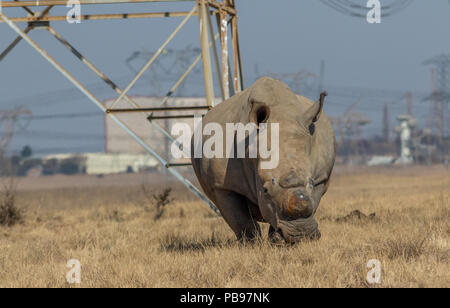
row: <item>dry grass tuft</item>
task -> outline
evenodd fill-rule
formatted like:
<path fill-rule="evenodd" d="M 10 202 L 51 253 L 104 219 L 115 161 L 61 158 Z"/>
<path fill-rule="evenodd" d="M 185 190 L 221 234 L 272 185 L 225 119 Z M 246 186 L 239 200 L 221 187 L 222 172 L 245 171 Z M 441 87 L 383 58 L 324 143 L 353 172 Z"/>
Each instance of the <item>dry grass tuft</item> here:
<path fill-rule="evenodd" d="M 376 219 L 376 213 L 372 213 L 368 215 L 366 215 L 360 211 L 358 210 L 354 210 L 349 214 L 345 216 L 336 218 L 335 221 L 339 223 L 339 222 L 346 223 L 353 223 L 364 222 L 375 221 Z"/>
<path fill-rule="evenodd" d="M 400 258 L 410 262 L 410 261 L 418 258 L 424 254 L 426 250 L 427 238 L 425 237 L 421 238 L 398 239 L 394 239 L 390 240 L 384 243 L 383 247 L 385 251 L 388 258 L 392 260 L 393 259 Z"/>
<path fill-rule="evenodd" d="M 224 248 L 231 245 L 236 244 L 236 242 L 230 239 L 226 240 L 218 238 L 213 231 L 212 235 L 205 238 L 189 238 L 178 235 L 168 235 L 160 240 L 160 252 L 173 252 L 182 253 L 196 251 L 205 252 L 206 249 L 213 248 Z"/>
<path fill-rule="evenodd" d="M 2 192 L 0 192 L 0 225 L 11 227 L 12 226 L 23 221 L 23 210 L 18 208 L 16 204 L 16 191 L 14 183 L 11 179 L 8 184 L 4 185 L 4 188 Z"/>

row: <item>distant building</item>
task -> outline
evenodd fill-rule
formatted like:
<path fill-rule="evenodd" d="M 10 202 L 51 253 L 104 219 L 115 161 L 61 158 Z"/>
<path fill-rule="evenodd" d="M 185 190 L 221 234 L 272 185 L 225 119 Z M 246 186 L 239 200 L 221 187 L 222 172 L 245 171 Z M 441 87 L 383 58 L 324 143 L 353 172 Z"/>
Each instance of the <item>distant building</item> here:
<path fill-rule="evenodd" d="M 105 114 L 105 153 L 58 154 L 42 157 L 43 163 L 43 174 L 63 173 L 68 174 L 78 173 L 95 174 L 107 174 L 135 172 L 160 168 L 160 163 L 138 143 L 121 127 Z M 128 112 L 130 113 L 114 113 L 121 120 L 137 135 L 148 144 L 161 156 L 172 163 L 170 151 L 171 142 L 165 135 L 151 125 L 147 119 L 148 113 Z M 191 106 L 206 106 L 206 99 L 202 97 L 178 97 L 169 99 L 166 105 L 172 107 Z M 162 97 L 135 96 L 131 98 L 142 108 L 150 108 L 161 107 Z M 193 131 L 193 117 L 180 119 L 160 119 L 154 120 L 170 134 L 173 125 L 178 122 L 187 123 Z M 194 110 L 162 112 L 154 112 L 154 116 L 175 115 L 185 115 L 204 114 L 207 110 Z M 134 107 L 125 100 L 113 105 L 115 98 L 103 102 L 109 109 L 129 109 Z M 217 98 L 216 105 L 222 100 Z"/>
<path fill-rule="evenodd" d="M 394 163 L 395 159 L 395 157 L 393 156 L 374 156 L 370 158 L 367 163 L 368 166 L 377 166 L 390 165 Z"/>
<path fill-rule="evenodd" d="M 116 113 L 115 115 L 120 119 L 141 138 L 145 141 L 162 157 L 167 158 L 170 150 L 170 143 L 167 137 L 166 137 L 149 123 L 145 113 L 134 113 Z M 124 130 L 107 115 L 105 117 L 105 153 L 143 154 L 148 152 L 132 138 L 128 134 L 125 130 Z M 177 97 L 168 99 L 166 106 L 207 106 L 205 97 Z M 146 108 L 161 107 L 161 101 L 164 99 L 160 97 L 154 97 L 136 96 L 131 98 L 142 108 Z M 170 133 L 172 127 L 174 123 L 179 122 L 188 123 L 193 130 L 193 117 L 186 119 L 173 119 L 155 120 L 160 126 L 166 129 Z M 111 99 L 104 102 L 108 108 L 121 109 L 134 108 L 125 99 L 111 107 L 116 99 Z M 203 114 L 207 110 L 201 110 L 197 111 L 171 111 L 169 115 L 184 115 Z M 154 116 L 161 116 L 168 115 L 168 112 L 156 112 Z M 220 99 L 216 99 L 216 103 L 220 102 Z"/>
<path fill-rule="evenodd" d="M 128 173 L 132 172 L 135 173 L 146 170 L 156 169 L 159 165 L 158 161 L 150 155 L 146 154 L 119 154 L 97 153 L 84 153 L 80 154 L 61 154 L 49 155 L 42 158 L 44 163 L 53 160 L 60 162 L 68 161 L 70 160 L 77 163 L 79 173 L 94 174 L 105 174 Z"/>
<path fill-rule="evenodd" d="M 397 160 L 395 164 L 409 164 L 413 163 L 413 159 L 412 146 L 413 145 L 412 138 L 412 130 L 416 125 L 416 119 L 409 115 L 400 115 L 396 117 L 400 124 L 395 130 L 399 135 L 401 143 L 400 156 Z"/>

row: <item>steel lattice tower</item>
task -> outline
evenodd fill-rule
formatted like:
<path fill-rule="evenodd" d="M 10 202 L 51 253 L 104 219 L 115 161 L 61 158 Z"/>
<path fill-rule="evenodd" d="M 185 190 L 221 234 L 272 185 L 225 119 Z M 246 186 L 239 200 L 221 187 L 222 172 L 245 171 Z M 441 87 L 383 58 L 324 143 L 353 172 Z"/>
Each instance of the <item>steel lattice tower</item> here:
<path fill-rule="evenodd" d="M 13 0 L 1 0 L 0 5 L 0 24 L 6 25 L 18 35 L 0 54 L 0 63 L 22 40 L 42 56 L 52 66 L 85 95 L 88 100 L 95 105 L 134 140 L 192 192 L 218 214 L 218 210 L 200 189 L 195 186 L 176 169 L 190 164 L 175 162 L 169 152 L 161 153 L 155 150 L 155 145 L 148 142 L 134 130 L 130 126 L 120 115 L 127 113 L 133 113 L 147 120 L 146 124 L 153 130 L 161 133 L 172 142 L 181 147 L 179 143 L 159 121 L 169 119 L 193 118 L 201 111 L 206 112 L 214 107 L 215 101 L 214 71 L 215 73 L 222 102 L 244 89 L 243 71 L 241 58 L 236 0 L 78 0 L 78 5 L 83 5 L 87 11 L 91 7 L 98 8 L 90 14 L 79 12 L 79 21 L 96 22 L 107 20 L 119 20 L 125 22 L 131 19 L 149 19 L 179 18 L 182 20 L 124 89 L 121 88 L 61 35 L 54 27 L 54 22 L 67 22 L 67 16 L 52 15 L 54 8 L 68 5 L 66 0 L 17 1 Z M 198 20 L 198 28 L 200 52 L 196 58 L 168 91 L 156 106 L 140 106 L 129 93 L 145 72 L 154 67 L 155 62 L 177 35 L 195 15 Z M 78 79 L 27 34 L 34 29 L 46 30 L 83 64 L 108 85 L 118 96 L 111 105 L 106 105 Z M 168 106 L 169 100 L 190 74 L 200 64 L 202 65 L 205 94 L 205 106 Z M 149 4 L 158 2 L 175 3 L 191 3 L 191 9 L 187 11 L 178 11 L 174 8 L 161 12 L 147 12 L 131 13 L 123 10 L 139 3 Z M 107 6 L 121 4 L 120 13 L 106 13 L 111 9 Z M 143 39 L 148 39 L 148 28 L 132 35 L 141 35 Z M 187 114 L 166 115 L 170 112 L 191 112 Z M 127 107 L 116 108 L 119 103 L 124 103 Z M 27 23 L 25 27 L 19 27 L 19 23 Z"/>
<path fill-rule="evenodd" d="M 437 132 L 440 137 L 448 136 L 449 123 L 448 112 L 448 104 L 450 100 L 450 55 L 443 54 L 432 58 L 424 62 L 425 65 L 431 65 L 434 70 L 432 94 L 423 100 L 425 101 L 434 102 L 434 107 L 433 109 L 434 113 L 433 117 L 435 120 L 433 122 Z"/>

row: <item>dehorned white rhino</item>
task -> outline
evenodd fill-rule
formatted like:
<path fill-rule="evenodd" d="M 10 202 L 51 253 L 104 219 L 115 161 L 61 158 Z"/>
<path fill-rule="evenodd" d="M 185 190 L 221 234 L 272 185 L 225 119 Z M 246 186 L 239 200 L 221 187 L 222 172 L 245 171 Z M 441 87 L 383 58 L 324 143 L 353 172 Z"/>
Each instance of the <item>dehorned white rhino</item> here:
<path fill-rule="evenodd" d="M 255 124 L 256 130 L 256 138 L 260 143 L 261 126 L 270 137 L 275 133 L 272 123 L 279 123 L 279 138 L 268 138 L 268 148 L 279 147 L 279 163 L 271 169 L 262 168 L 262 164 L 269 159 L 261 157 L 259 152 L 255 158 L 230 158 L 224 153 L 223 158 L 192 158 L 193 166 L 197 177 L 204 191 L 216 205 L 224 218 L 239 240 L 253 239 L 261 233 L 258 222 L 270 223 L 269 237 L 273 240 L 284 240 L 292 244 L 304 238 L 320 238 L 320 233 L 314 216 L 322 196 L 327 192 L 335 159 L 335 137 L 332 125 L 322 110 L 326 93 L 322 93 L 318 102 L 314 102 L 291 91 L 288 86 L 279 81 L 264 76 L 247 89 L 215 107 L 207 113 L 202 122 L 203 128 L 210 123 L 216 123 L 226 131 L 227 123 Z M 249 153 L 249 132 L 245 144 L 246 155 Z M 235 135 L 233 148 L 236 152 L 237 140 Z M 192 141 L 192 151 L 196 146 L 196 142 Z M 203 136 L 201 146 L 208 138 Z"/>

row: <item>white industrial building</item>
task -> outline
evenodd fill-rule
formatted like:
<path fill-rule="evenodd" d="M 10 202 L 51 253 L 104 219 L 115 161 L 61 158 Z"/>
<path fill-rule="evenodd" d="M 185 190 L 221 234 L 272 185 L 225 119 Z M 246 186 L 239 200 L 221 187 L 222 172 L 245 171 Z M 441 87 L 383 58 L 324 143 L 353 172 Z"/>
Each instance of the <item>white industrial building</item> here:
<path fill-rule="evenodd" d="M 134 113 L 114 113 L 118 118 L 124 121 L 129 128 L 150 145 L 157 153 L 166 158 L 170 149 L 170 144 L 167 137 L 166 137 L 148 122 L 146 114 L 132 112 Z M 132 138 L 118 125 L 109 117 L 105 114 L 105 153 L 112 153 L 143 154 L 148 152 Z M 168 99 L 167 106 L 173 107 L 207 106 L 205 97 L 177 97 Z M 162 97 L 135 96 L 131 98 L 142 108 L 148 108 L 161 107 Z M 170 133 L 172 125 L 177 122 L 188 123 L 193 130 L 193 118 L 187 119 L 174 119 L 156 120 L 156 122 Z M 121 109 L 134 108 L 125 99 L 113 106 L 115 99 L 111 99 L 104 102 L 108 108 Z M 155 116 L 162 115 L 182 115 L 203 114 L 207 110 L 200 110 L 198 111 L 180 111 L 162 112 L 154 113 Z M 222 99 L 216 98 L 216 105 Z"/>
<path fill-rule="evenodd" d="M 158 168 L 159 164 L 158 161 L 150 155 L 146 154 L 118 154 L 96 153 L 83 153 L 81 154 L 61 154 L 49 155 L 42 158 L 44 162 L 51 160 L 63 161 L 69 159 L 77 159 L 80 163 L 80 169 L 84 171 L 87 174 L 111 174 L 131 172 L 135 172 L 135 173 L 146 170 Z"/>
<path fill-rule="evenodd" d="M 51 160 L 63 161 L 69 159 L 75 159 L 79 164 L 79 170 L 87 174 L 110 174 L 130 172 L 137 172 L 156 169 L 160 167 L 160 163 L 138 143 L 122 128 L 107 115 L 105 115 L 105 153 L 56 154 L 42 157 L 43 162 Z M 162 157 L 171 162 L 175 162 L 171 159 L 170 148 L 170 140 L 148 122 L 146 113 L 126 112 L 128 113 L 114 113 L 120 119 L 134 132 L 147 143 Z M 176 107 L 206 106 L 206 99 L 203 97 L 178 97 L 168 99 L 167 106 Z M 140 108 L 150 108 L 161 107 L 162 97 L 135 96 L 131 98 L 138 104 Z M 186 123 L 191 126 L 193 132 L 193 116 L 192 118 L 155 120 L 160 126 L 164 128 L 170 133 L 172 125 L 178 122 Z M 111 99 L 104 102 L 107 107 L 111 109 L 129 109 L 134 107 L 124 100 L 113 105 L 115 99 Z M 155 116 L 162 115 L 187 115 L 202 114 L 207 110 L 187 111 L 175 111 L 154 113 Z M 216 104 L 220 102 L 220 99 L 216 99 Z"/>

